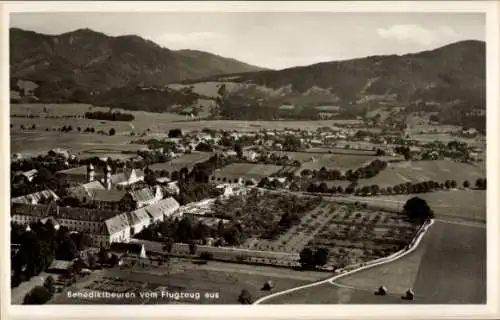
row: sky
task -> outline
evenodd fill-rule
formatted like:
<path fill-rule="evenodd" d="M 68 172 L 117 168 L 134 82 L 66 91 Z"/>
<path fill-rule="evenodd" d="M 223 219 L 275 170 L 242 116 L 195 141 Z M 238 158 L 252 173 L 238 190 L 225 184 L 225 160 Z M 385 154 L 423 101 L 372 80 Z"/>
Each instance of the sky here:
<path fill-rule="evenodd" d="M 349 59 L 375 55 L 412 53 L 436 48 L 457 41 L 473 39 L 485 41 L 485 13 L 372 13 L 304 12 L 214 12 L 210 13 L 206 12 L 108 13 L 80 13 L 11 13 L 10 18 L 10 26 L 46 34 L 59 34 L 83 28 L 87 28 L 113 36 L 134 34 L 153 41 L 162 46 L 173 50 L 186 49 L 200 50 L 239 60 L 246 63 L 273 69 L 280 69 L 328 61 Z"/>

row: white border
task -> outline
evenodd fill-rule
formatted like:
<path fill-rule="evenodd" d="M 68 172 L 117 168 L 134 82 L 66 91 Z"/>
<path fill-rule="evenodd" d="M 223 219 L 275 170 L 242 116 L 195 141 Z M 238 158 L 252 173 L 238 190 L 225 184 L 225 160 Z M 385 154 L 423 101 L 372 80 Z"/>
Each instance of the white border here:
<path fill-rule="evenodd" d="M 499 128 L 495 125 L 499 117 L 499 98 L 498 94 L 499 82 L 499 38 L 498 25 L 499 3 L 495 1 L 409 1 L 389 2 L 375 1 L 353 2 L 203 2 L 76 2 L 2 2 L 1 20 L 3 22 L 1 38 L 3 92 L 0 96 L 3 100 L 1 133 L 3 138 L 1 145 L 4 164 L 0 166 L 1 179 L 0 192 L 3 206 L 2 215 L 4 226 L 2 234 L 2 260 L 8 267 L 2 269 L 2 307 L 2 314 L 8 311 L 8 318 L 34 319 L 41 318 L 53 319 L 114 317 L 119 319 L 152 317 L 165 318 L 205 318 L 223 319 L 246 318 L 250 319 L 263 318 L 326 318 L 331 319 L 360 318 L 414 318 L 431 317 L 435 319 L 450 318 L 497 318 L 498 284 L 497 274 L 499 209 L 498 202 L 499 191 L 498 186 L 498 146 Z M 9 203 L 8 196 L 9 185 L 8 158 L 10 147 L 9 133 L 8 50 L 8 12 L 91 12 L 102 11 L 111 12 L 196 11 L 215 12 L 270 11 L 279 12 L 322 11 L 347 12 L 487 12 L 487 18 L 487 110 L 487 127 L 488 131 L 487 168 L 489 183 L 487 194 L 488 208 L 488 272 L 488 305 L 481 306 L 434 305 L 430 306 L 404 305 L 399 306 L 377 305 L 363 305 L 362 308 L 350 305 L 288 305 L 284 306 L 256 305 L 246 307 L 238 306 L 200 306 L 176 305 L 154 306 L 110 306 L 45 306 L 41 307 L 9 306 L 10 296 L 9 280 L 10 260 L 8 246 L 9 237 L 8 220 Z"/>

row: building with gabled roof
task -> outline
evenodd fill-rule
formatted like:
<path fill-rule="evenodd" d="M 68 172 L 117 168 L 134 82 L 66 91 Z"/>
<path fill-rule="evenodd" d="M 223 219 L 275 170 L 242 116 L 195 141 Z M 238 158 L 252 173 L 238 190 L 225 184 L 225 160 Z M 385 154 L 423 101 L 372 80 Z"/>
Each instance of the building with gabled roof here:
<path fill-rule="evenodd" d="M 54 202 L 60 199 L 60 197 L 53 191 L 49 189 L 48 189 L 37 192 L 13 198 L 11 200 L 12 203 L 37 204 L 45 203 Z"/>
<path fill-rule="evenodd" d="M 147 213 L 145 208 L 140 208 L 135 210 L 128 213 L 129 223 L 131 231 L 130 230 L 131 235 L 134 235 L 140 232 L 151 224 L 151 216 Z"/>
<path fill-rule="evenodd" d="M 118 188 L 122 188 L 144 180 L 144 171 L 140 169 L 129 168 L 125 167 L 127 168 L 124 168 L 123 172 L 117 173 L 111 175 L 111 183 L 112 185 L 117 187 Z"/>
<path fill-rule="evenodd" d="M 148 187 L 136 190 L 129 191 L 130 197 L 131 195 L 131 200 L 135 202 L 137 208 L 155 204 L 163 198 L 163 194 L 161 189 L 158 185 L 154 188 Z"/>
<path fill-rule="evenodd" d="M 105 247 L 114 242 L 123 241 L 128 241 L 130 238 L 130 226 L 128 217 L 126 213 L 99 209 L 93 209 L 77 207 L 62 207 L 54 205 L 11 204 L 11 220 L 16 223 L 23 225 L 27 225 L 51 218 L 58 222 L 59 226 L 64 226 L 70 230 L 87 233 L 92 240 L 94 246 L 100 246 Z"/>
<path fill-rule="evenodd" d="M 91 199 L 92 199 L 92 190 L 105 190 L 105 188 L 101 182 L 99 181 L 94 181 L 71 187 L 67 189 L 68 195 L 77 199 L 81 202 L 85 203 Z"/>
<path fill-rule="evenodd" d="M 20 184 L 25 183 L 25 184 L 33 182 L 33 181 L 38 174 L 38 170 L 34 169 L 26 171 L 22 172 L 18 172 L 15 176 L 14 179 L 14 183 L 16 184 Z"/>
<path fill-rule="evenodd" d="M 169 217 L 173 215 L 180 207 L 179 203 L 172 197 L 171 197 L 161 200 L 155 204 L 145 207 L 146 212 L 151 216 L 151 221 L 152 223 L 160 221 L 163 221 L 165 217 Z"/>

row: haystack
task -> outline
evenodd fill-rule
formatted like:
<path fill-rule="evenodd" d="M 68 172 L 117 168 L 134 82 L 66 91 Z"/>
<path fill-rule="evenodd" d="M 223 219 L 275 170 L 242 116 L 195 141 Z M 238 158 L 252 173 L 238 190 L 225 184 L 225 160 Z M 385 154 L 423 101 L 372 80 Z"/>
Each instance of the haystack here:
<path fill-rule="evenodd" d="M 383 285 L 382 286 L 381 285 L 375 293 L 377 295 L 386 295 L 388 290 L 387 291 L 387 287 Z"/>
<path fill-rule="evenodd" d="M 262 290 L 270 291 L 271 290 L 275 287 L 275 283 L 271 280 L 269 280 L 265 282 L 263 286 Z"/>
<path fill-rule="evenodd" d="M 410 290 L 407 290 L 402 298 L 405 300 L 413 300 L 414 296 L 414 293 L 412 289 L 408 289 Z"/>

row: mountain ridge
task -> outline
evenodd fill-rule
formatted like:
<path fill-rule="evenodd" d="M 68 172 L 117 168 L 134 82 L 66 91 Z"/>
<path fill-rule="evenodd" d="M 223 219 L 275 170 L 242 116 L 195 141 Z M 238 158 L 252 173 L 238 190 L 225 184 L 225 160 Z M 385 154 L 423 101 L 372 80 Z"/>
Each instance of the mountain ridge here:
<path fill-rule="evenodd" d="M 176 51 L 162 47 L 154 42 L 135 35 L 126 35 L 113 37 L 87 28 L 75 30 L 57 35 L 49 35 L 17 28 L 10 28 L 11 76 L 36 81 L 61 81 L 70 80 L 79 86 L 85 88 L 98 87 L 98 89 L 106 89 L 125 86 L 134 83 L 157 86 L 173 82 L 219 74 L 236 73 L 263 70 L 265 69 L 250 65 L 233 59 L 199 51 L 195 54 L 199 57 L 194 59 L 192 52 Z"/>

